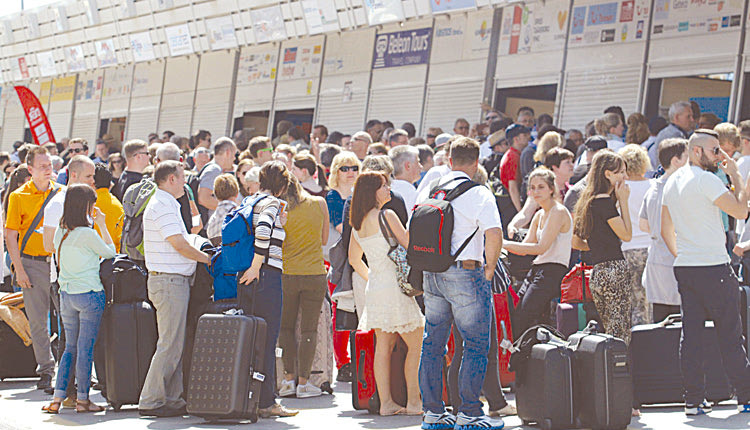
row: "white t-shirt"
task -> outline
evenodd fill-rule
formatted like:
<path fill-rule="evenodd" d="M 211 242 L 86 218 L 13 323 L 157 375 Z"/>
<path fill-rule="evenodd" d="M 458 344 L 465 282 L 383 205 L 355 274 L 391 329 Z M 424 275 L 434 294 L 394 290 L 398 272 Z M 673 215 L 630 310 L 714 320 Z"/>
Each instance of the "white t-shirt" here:
<path fill-rule="evenodd" d="M 188 241 L 188 235 L 180 214 L 180 205 L 172 195 L 158 188 L 149 201 L 143 213 L 143 226 L 144 252 L 146 267 L 150 271 L 190 276 L 195 272 L 196 262 L 181 255 L 166 239 L 171 236 L 181 235 Z"/>
<path fill-rule="evenodd" d="M 416 188 L 412 184 L 407 181 L 398 179 L 393 179 L 391 183 L 391 189 L 403 198 L 407 211 L 409 218 L 410 218 L 415 204 L 417 196 L 417 192 Z"/>
<path fill-rule="evenodd" d="M 427 171 L 427 172 L 420 182 L 419 186 L 417 189 L 417 195 L 421 194 L 425 188 L 428 188 L 430 184 L 436 179 L 441 178 L 451 172 L 451 167 L 447 164 L 442 165 L 433 167 Z"/>
<path fill-rule="evenodd" d="M 60 222 L 63 212 L 66 191 L 66 187 L 62 187 L 58 192 L 49 202 L 45 208 L 42 224 L 42 230 L 45 228 L 59 228 Z M 57 274 L 54 259 L 50 259 L 50 282 L 55 282 L 57 279 Z"/>
<path fill-rule="evenodd" d="M 501 221 L 493 193 L 485 186 L 478 186 L 470 189 L 452 201 L 452 205 L 454 216 L 454 227 L 451 237 L 451 253 L 454 254 L 467 238 L 478 228 L 477 232 L 461 253 L 456 256 L 456 261 L 469 260 L 484 261 L 484 231 L 493 228 L 501 228 Z M 462 178 L 469 179 L 467 174 L 457 171 L 451 171 L 445 178 L 440 180 L 440 184 L 444 184 L 453 178 Z M 427 200 L 430 189 L 425 188 L 418 194 L 417 203 Z M 446 184 L 445 189 L 451 190 L 465 179 L 454 181 Z"/>
<path fill-rule="evenodd" d="M 748 175 L 750 172 L 750 155 L 746 156 L 743 156 L 739 159 L 737 163 L 739 172 L 742 177 L 743 181 L 747 181 Z"/>
<path fill-rule="evenodd" d="M 628 242 L 622 242 L 621 251 L 648 248 L 650 244 L 650 235 L 639 228 L 639 215 L 646 193 L 650 187 L 650 180 L 634 181 L 627 180 L 626 183 L 630 189 L 630 194 L 628 200 L 629 212 L 632 228 L 632 239 Z"/>
<path fill-rule="evenodd" d="M 662 204 L 668 208 L 676 231 L 677 247 L 677 256 L 673 266 L 711 266 L 729 263 L 729 256 L 725 247 L 726 238 L 719 208 L 714 204 L 715 200 L 728 191 L 720 179 L 714 174 L 691 164 L 679 169 L 669 177 L 665 186 Z"/>

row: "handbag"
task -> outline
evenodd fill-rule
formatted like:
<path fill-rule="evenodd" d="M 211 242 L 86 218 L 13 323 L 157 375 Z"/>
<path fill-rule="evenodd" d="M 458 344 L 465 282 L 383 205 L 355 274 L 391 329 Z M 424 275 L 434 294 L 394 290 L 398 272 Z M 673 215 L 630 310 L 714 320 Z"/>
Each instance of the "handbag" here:
<path fill-rule="evenodd" d="M 580 261 L 565 275 L 561 283 L 561 303 L 584 303 L 593 301 L 589 286 L 590 276 L 593 268 Z"/>
<path fill-rule="evenodd" d="M 399 286 L 404 294 L 410 297 L 414 297 L 423 294 L 422 281 L 422 275 L 421 271 L 413 270 L 407 261 L 407 252 L 405 248 L 397 242 L 393 233 L 385 218 L 384 212 L 382 209 L 379 213 L 379 222 L 381 231 L 390 247 L 387 255 L 396 266 L 397 277 Z"/>
<path fill-rule="evenodd" d="M 335 325 L 334 329 L 337 331 L 356 331 L 358 327 L 358 318 L 355 312 L 351 312 L 340 309 L 337 308 L 335 314 Z"/>

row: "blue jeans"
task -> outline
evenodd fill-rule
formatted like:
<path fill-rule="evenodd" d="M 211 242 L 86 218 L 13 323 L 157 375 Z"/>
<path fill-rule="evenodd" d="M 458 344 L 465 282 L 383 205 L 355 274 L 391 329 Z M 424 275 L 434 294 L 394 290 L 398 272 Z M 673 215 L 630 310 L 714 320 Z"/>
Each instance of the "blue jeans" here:
<path fill-rule="evenodd" d="M 282 274 L 279 270 L 263 267 L 257 280 L 248 285 L 238 284 L 238 294 L 240 305 L 245 313 L 264 319 L 267 325 L 265 356 L 263 360 L 263 373 L 266 379 L 262 384 L 259 403 L 259 408 L 267 408 L 275 404 L 276 364 L 276 357 L 275 352 L 281 326 L 282 300 Z M 255 303 L 250 302 L 253 294 L 252 289 L 256 289 L 255 294 Z"/>
<path fill-rule="evenodd" d="M 705 385 L 703 349 L 704 345 L 702 339 L 706 319 L 713 320 L 718 339 L 722 363 L 710 363 L 715 366 L 723 365 L 730 382 L 736 391 L 737 399 L 740 404 L 750 403 L 750 362 L 744 347 L 740 316 L 737 310 L 739 299 L 739 282 L 729 264 L 713 266 L 678 266 L 673 268 L 681 298 L 682 316 L 682 335 L 680 347 L 680 360 L 686 403 L 692 405 L 700 404 L 705 399 Z"/>
<path fill-rule="evenodd" d="M 483 268 L 468 270 L 452 266 L 446 272 L 438 273 L 424 272 L 424 297 L 426 321 L 419 372 L 419 383 L 425 411 L 440 414 L 445 411 L 442 395 L 443 358 L 447 351 L 447 343 L 453 322 L 464 340 L 458 387 L 462 404 L 457 410 L 469 416 L 483 416 L 482 405 L 479 399 L 486 373 L 490 343 L 490 330 L 492 314 L 492 298 L 490 282 L 485 279 Z"/>
<path fill-rule="evenodd" d="M 76 294 L 71 294 L 61 291 L 61 315 L 66 333 L 66 345 L 59 366 L 54 395 L 55 397 L 64 398 L 71 378 L 71 374 L 74 363 L 77 382 L 77 398 L 82 401 L 88 400 L 92 368 L 94 344 L 96 339 L 105 305 L 105 291 L 99 291 Z"/>

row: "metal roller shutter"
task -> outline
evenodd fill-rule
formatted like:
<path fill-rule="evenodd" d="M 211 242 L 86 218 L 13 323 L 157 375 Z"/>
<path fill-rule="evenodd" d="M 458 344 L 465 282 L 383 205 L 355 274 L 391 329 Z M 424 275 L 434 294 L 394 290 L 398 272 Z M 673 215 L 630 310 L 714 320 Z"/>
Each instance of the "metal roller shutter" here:
<path fill-rule="evenodd" d="M 84 138 L 90 143 L 96 141 L 99 124 L 99 109 L 101 102 L 101 96 L 103 80 L 103 71 L 95 71 L 91 72 L 79 74 L 78 78 L 75 107 L 71 137 Z"/>
<path fill-rule="evenodd" d="M 130 97 L 133 74 L 133 65 L 122 68 L 111 68 L 106 70 L 104 75 L 103 86 L 102 99 L 100 111 L 100 118 L 109 118 L 126 117 L 128 112 L 128 106 Z"/>
<path fill-rule="evenodd" d="M 63 112 L 51 113 L 48 116 L 48 120 L 53 133 L 56 139 L 59 140 L 64 137 L 70 137 L 72 115 L 72 111 Z"/>
<path fill-rule="evenodd" d="M 376 89 L 371 91 L 367 119 L 378 119 L 382 121 L 389 120 L 395 124 L 401 124 L 405 122 L 412 122 L 419 131 L 420 127 L 420 122 L 423 104 L 424 88 L 421 86 L 413 86 L 409 87 Z"/>
<path fill-rule="evenodd" d="M 235 65 L 236 51 L 228 52 L 205 53 L 201 60 L 197 87 L 196 102 L 194 108 L 192 130 L 205 129 L 210 131 L 213 136 L 219 137 L 228 134 L 228 116 L 232 107 L 232 101 L 230 100 L 233 74 Z"/>
<path fill-rule="evenodd" d="M 565 79 L 560 110 L 560 127 L 583 129 L 586 123 L 602 115 L 603 110 L 608 106 L 614 105 L 621 106 L 625 112 L 632 112 L 637 111 L 637 101 L 640 82 L 641 67 L 633 67 L 614 70 L 602 70 L 587 72 L 568 72 Z"/>
<path fill-rule="evenodd" d="M 2 149 L 6 151 L 12 151 L 12 144 L 18 140 L 22 140 L 24 136 L 25 118 L 22 108 L 15 94 L 11 94 L 8 99 L 5 110 L 4 117 L 2 135 Z"/>
<path fill-rule="evenodd" d="M 227 121 L 231 104 L 226 101 L 229 99 L 229 88 L 225 89 L 219 89 L 199 91 L 194 114 L 192 128 L 196 130 L 201 129 L 205 129 L 211 132 L 213 136 L 220 137 L 228 134 Z M 219 100 L 223 98 L 225 103 L 216 102 L 210 103 L 206 101 L 210 99 Z"/>
<path fill-rule="evenodd" d="M 235 96 L 234 111 L 233 115 L 235 118 L 240 117 L 246 112 L 271 111 L 273 95 L 273 83 L 264 83 L 266 84 L 244 85 L 237 85 Z"/>
<path fill-rule="evenodd" d="M 652 61 L 648 67 L 648 74 L 649 78 L 658 78 L 675 77 L 717 73 L 726 73 L 734 70 L 735 64 L 735 57 L 730 55 L 718 55 L 720 56 L 696 57 L 688 62 L 680 61 L 660 63 L 656 61 Z"/>
<path fill-rule="evenodd" d="M 354 92 L 350 101 L 343 103 L 343 94 L 338 94 L 320 95 L 316 123 L 323 124 L 331 131 L 339 131 L 346 134 L 351 134 L 362 129 L 365 123 L 366 93 L 362 92 Z"/>
<path fill-rule="evenodd" d="M 481 108 L 478 101 L 482 99 L 484 88 L 484 81 L 432 84 L 428 85 L 427 94 L 425 102 L 425 111 L 424 128 L 431 127 L 439 127 L 446 131 L 453 130 L 454 123 L 457 118 L 466 118 L 471 124 L 477 121 L 481 113 Z"/>
<path fill-rule="evenodd" d="M 149 133 L 156 132 L 159 115 L 159 107 L 165 63 L 161 61 L 150 63 L 138 63 L 135 68 L 131 96 L 129 116 L 127 123 L 126 139 L 146 139 Z"/>
<path fill-rule="evenodd" d="M 96 112 L 92 114 L 87 114 L 79 116 L 77 114 L 74 120 L 72 130 L 71 137 L 76 138 L 83 138 L 90 142 L 94 142 L 96 141 L 99 122 Z"/>
<path fill-rule="evenodd" d="M 196 101 L 195 94 L 199 60 L 195 57 L 176 57 L 167 59 L 159 120 L 159 131 L 169 130 L 179 135 L 188 136 L 193 130 L 191 125 L 194 101 Z"/>
<path fill-rule="evenodd" d="M 52 81 L 52 91 L 48 111 L 48 117 L 53 133 L 58 140 L 64 137 L 70 137 L 73 111 L 73 105 L 76 91 L 77 75 L 67 77 L 57 78 Z"/>

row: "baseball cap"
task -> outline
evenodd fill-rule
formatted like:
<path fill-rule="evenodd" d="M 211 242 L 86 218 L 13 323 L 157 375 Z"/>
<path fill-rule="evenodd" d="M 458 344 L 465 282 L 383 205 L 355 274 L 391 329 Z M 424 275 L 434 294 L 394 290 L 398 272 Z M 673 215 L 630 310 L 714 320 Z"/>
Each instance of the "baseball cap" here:
<path fill-rule="evenodd" d="M 447 143 L 453 136 L 451 134 L 447 133 L 442 133 L 435 138 L 435 149 L 441 147 Z"/>
<path fill-rule="evenodd" d="M 505 130 L 505 137 L 510 141 L 515 137 L 522 134 L 529 134 L 532 132 L 528 128 L 523 125 L 514 123 L 508 126 Z"/>
<path fill-rule="evenodd" d="M 587 139 L 584 143 L 587 149 L 593 151 L 597 151 L 608 147 L 607 141 L 604 137 L 596 135 L 597 136 L 592 136 Z"/>

